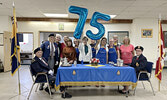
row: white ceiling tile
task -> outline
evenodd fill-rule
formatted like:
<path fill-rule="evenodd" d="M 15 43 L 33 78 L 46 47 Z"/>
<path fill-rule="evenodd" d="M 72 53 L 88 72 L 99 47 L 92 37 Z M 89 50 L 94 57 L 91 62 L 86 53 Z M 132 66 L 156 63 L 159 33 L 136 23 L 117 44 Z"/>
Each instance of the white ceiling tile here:
<path fill-rule="evenodd" d="M 69 6 L 71 6 L 71 5 L 83 7 L 88 9 L 88 18 L 91 18 L 94 12 L 97 11 L 106 14 L 115 14 L 118 16 L 114 18 L 125 19 L 144 17 L 147 17 L 158 18 L 158 14 L 161 13 L 162 17 L 166 19 L 167 13 L 167 0 L 14 0 L 15 2 L 16 12 L 17 16 L 26 17 L 46 17 L 42 14 L 45 13 L 65 13 L 69 14 L 69 18 L 78 18 L 78 15 L 69 13 L 68 10 Z M 12 16 L 12 11 L 13 13 L 12 6 L 13 0 L 1 0 L 0 3 L 3 3 L 3 5 L 0 5 L 0 15 L 7 15 Z"/>

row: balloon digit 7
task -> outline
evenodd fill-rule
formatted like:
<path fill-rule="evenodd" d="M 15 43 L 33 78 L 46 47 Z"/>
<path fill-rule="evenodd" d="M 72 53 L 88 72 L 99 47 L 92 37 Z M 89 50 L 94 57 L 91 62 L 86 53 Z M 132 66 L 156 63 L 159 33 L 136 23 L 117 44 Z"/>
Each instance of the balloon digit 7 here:
<path fill-rule="evenodd" d="M 97 22 L 98 19 L 103 19 L 101 20 L 109 21 L 111 19 L 109 15 L 104 14 L 97 12 L 95 12 L 92 17 L 91 22 L 90 20 L 90 25 L 97 28 L 99 30 L 97 34 L 93 34 L 91 30 L 88 30 L 86 33 L 86 34 L 90 39 L 94 40 L 98 40 L 103 37 L 104 33 L 105 35 L 105 30 L 104 26 L 100 23 Z"/>
<path fill-rule="evenodd" d="M 88 12 L 89 11 L 85 8 L 78 7 L 74 6 L 70 6 L 69 8 L 69 12 L 71 13 L 78 14 L 79 15 L 79 19 L 75 30 L 74 35 L 73 33 L 74 38 L 79 39 L 80 39 L 80 38 L 82 34 L 85 23 L 87 18 Z"/>

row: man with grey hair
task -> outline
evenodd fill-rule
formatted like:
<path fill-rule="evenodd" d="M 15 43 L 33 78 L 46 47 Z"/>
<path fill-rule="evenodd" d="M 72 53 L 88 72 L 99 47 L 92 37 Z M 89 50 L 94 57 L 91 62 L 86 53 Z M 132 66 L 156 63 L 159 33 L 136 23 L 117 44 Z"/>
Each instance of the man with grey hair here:
<path fill-rule="evenodd" d="M 53 34 L 51 34 L 48 36 L 49 40 L 49 41 L 44 42 L 41 46 L 43 52 L 43 56 L 46 60 L 49 65 L 49 66 L 51 69 L 52 71 L 54 68 L 54 67 L 58 62 L 58 49 L 57 51 L 58 48 L 56 43 L 55 42 L 55 35 Z M 41 84 L 39 90 L 43 90 L 43 88 L 44 84 Z"/>
<path fill-rule="evenodd" d="M 121 44 L 122 43 L 118 43 L 118 35 L 114 35 L 113 37 L 114 41 L 114 47 L 116 47 L 120 48 Z"/>

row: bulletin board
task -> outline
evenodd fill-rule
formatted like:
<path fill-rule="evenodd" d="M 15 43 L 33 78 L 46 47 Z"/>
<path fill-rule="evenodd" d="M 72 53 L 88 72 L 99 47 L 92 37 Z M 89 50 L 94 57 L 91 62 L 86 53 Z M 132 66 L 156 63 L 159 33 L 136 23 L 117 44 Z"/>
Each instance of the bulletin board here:
<path fill-rule="evenodd" d="M 125 36 L 129 36 L 129 31 L 108 31 L 108 37 L 107 35 L 108 41 L 109 44 L 109 40 L 112 38 L 113 38 L 114 35 L 117 35 L 118 37 L 118 43 L 121 43 L 122 45 L 123 41 L 123 40 Z"/>
<path fill-rule="evenodd" d="M 3 33 L 0 33 L 0 46 L 3 46 Z"/>
<path fill-rule="evenodd" d="M 164 39 L 165 48 L 167 48 L 167 31 L 163 31 Z"/>

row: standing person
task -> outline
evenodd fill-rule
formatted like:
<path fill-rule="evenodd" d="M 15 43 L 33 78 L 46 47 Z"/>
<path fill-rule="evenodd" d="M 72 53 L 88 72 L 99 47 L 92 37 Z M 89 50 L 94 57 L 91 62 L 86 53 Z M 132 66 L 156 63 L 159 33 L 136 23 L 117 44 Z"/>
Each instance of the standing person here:
<path fill-rule="evenodd" d="M 122 43 L 118 43 L 118 35 L 114 35 L 113 37 L 114 41 L 114 46 L 120 48 L 121 44 Z"/>
<path fill-rule="evenodd" d="M 55 64 L 54 71 L 55 76 L 57 74 L 57 70 L 59 66 L 60 62 L 60 55 L 62 54 L 62 50 L 61 49 L 62 43 L 59 42 L 62 40 L 62 36 L 60 34 L 56 34 L 56 43 L 58 47 L 57 51 L 58 49 L 58 62 L 56 66 Z"/>
<path fill-rule="evenodd" d="M 80 43 L 78 48 L 80 53 L 79 56 L 79 62 L 82 63 L 83 62 L 85 64 L 89 64 L 89 63 L 92 58 L 92 51 L 91 46 L 87 43 L 88 41 L 88 39 L 85 35 L 82 39 L 82 43 Z"/>
<path fill-rule="evenodd" d="M 134 47 L 131 43 L 130 45 L 130 41 L 129 37 L 125 36 L 123 41 L 123 45 L 120 46 L 120 57 L 123 61 L 125 65 L 130 65 L 132 61 L 132 59 L 134 55 Z"/>
<path fill-rule="evenodd" d="M 64 42 L 62 43 L 61 44 L 61 51 L 63 51 L 63 48 L 66 47 L 66 41 L 70 38 L 68 36 L 64 36 L 63 38 Z M 63 58 L 63 54 L 61 52 L 60 57 Z"/>
<path fill-rule="evenodd" d="M 43 56 L 48 62 L 48 63 L 52 70 L 53 70 L 54 66 L 56 62 L 57 60 L 58 62 L 58 47 L 56 43 L 55 42 L 55 35 L 53 34 L 51 34 L 47 37 L 49 37 L 49 41 L 47 41 L 41 45 L 42 50 L 43 52 Z"/>
<path fill-rule="evenodd" d="M 57 65 L 58 61 L 58 57 L 57 44 L 55 42 L 55 35 L 53 34 L 51 34 L 47 37 L 49 37 L 49 41 L 44 42 L 41 46 L 43 52 L 43 56 L 46 60 L 49 65 L 49 67 L 53 70 L 56 63 Z M 43 90 L 43 85 L 45 84 L 41 84 L 39 89 L 42 90 Z"/>
<path fill-rule="evenodd" d="M 100 47 L 97 51 L 96 58 L 98 58 L 100 60 L 100 64 L 107 64 L 108 62 L 108 47 L 106 46 L 107 42 L 107 38 L 103 37 L 100 42 Z M 98 43 L 97 44 L 98 46 Z"/>
<path fill-rule="evenodd" d="M 92 58 L 96 58 L 96 49 L 98 48 L 95 48 L 96 44 L 96 41 L 95 40 L 91 40 L 91 44 L 90 45 L 92 49 Z"/>
<path fill-rule="evenodd" d="M 66 47 L 63 48 L 63 58 L 65 58 L 66 57 L 68 62 L 71 64 L 76 60 L 76 51 L 72 44 L 72 40 L 70 39 L 69 38 L 66 42 Z"/>
<path fill-rule="evenodd" d="M 119 55 L 119 49 L 118 48 L 114 46 L 114 39 L 112 39 L 114 38 L 110 39 L 109 44 L 108 58 L 108 62 L 112 62 L 117 63 L 118 53 Z"/>
<path fill-rule="evenodd" d="M 79 55 L 80 53 L 78 48 L 79 44 L 79 40 L 75 39 L 74 40 L 74 41 L 76 52 L 77 63 L 79 63 Z"/>

